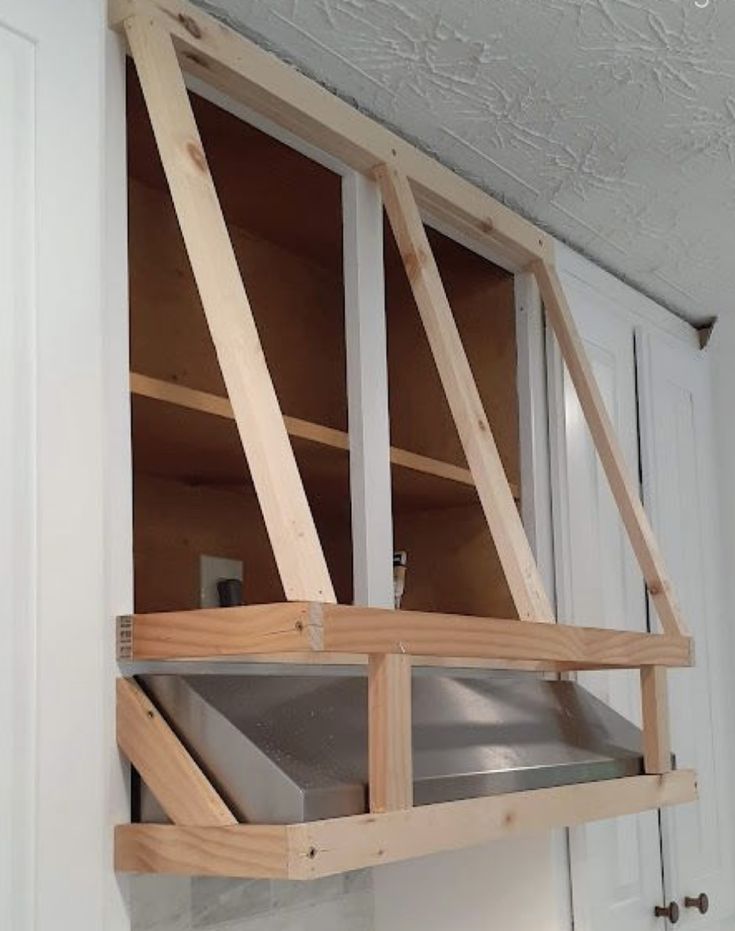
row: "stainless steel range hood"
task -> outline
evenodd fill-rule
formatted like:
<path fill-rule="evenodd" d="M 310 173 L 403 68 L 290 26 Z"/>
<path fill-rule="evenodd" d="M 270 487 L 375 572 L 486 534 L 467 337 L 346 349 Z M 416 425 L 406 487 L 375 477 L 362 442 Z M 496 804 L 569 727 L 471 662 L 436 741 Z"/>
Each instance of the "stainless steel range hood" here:
<path fill-rule="evenodd" d="M 362 813 L 367 810 L 367 684 L 364 674 L 144 675 L 139 680 L 240 820 L 261 823 L 289 823 Z M 544 680 L 521 674 L 472 677 L 460 674 L 413 675 L 413 736 L 415 805 L 641 774 L 642 770 L 641 734 L 637 728 L 575 683 Z M 162 820 L 161 812 L 143 787 L 140 808 L 140 820 Z"/>

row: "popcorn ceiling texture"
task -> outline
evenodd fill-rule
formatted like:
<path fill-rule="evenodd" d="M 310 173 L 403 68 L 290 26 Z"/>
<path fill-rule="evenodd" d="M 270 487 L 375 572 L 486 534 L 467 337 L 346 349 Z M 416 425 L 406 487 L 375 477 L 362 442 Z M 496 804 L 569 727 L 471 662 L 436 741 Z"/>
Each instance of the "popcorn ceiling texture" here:
<path fill-rule="evenodd" d="M 693 322 L 732 310 L 735 275 L 735 2 L 730 0 L 429 0 L 200 0 L 200 5 L 284 57 L 315 78 L 590 257 Z"/>

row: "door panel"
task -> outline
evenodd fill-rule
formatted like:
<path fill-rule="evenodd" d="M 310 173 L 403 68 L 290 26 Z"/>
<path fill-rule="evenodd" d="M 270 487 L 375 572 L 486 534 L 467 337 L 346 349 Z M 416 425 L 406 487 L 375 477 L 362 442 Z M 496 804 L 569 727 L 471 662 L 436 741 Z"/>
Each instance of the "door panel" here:
<path fill-rule="evenodd" d="M 730 742 L 724 739 L 732 730 L 725 717 L 733 702 L 726 692 L 724 626 L 730 619 L 723 618 L 721 597 L 718 589 L 716 517 L 713 505 L 713 441 L 708 360 L 693 338 L 690 347 L 662 336 L 638 332 L 637 338 L 642 430 L 642 469 L 645 498 L 684 617 L 695 639 L 696 668 L 672 671 L 668 677 L 672 727 L 672 743 L 679 766 L 697 769 L 700 802 L 662 812 L 666 894 L 679 899 L 706 891 L 712 904 L 705 919 L 693 909 L 682 910 L 681 927 L 712 928 L 733 910 L 733 823 L 730 799 Z"/>
<path fill-rule="evenodd" d="M 555 543 L 557 559 L 559 619 L 578 624 L 644 631 L 648 628 L 644 585 L 567 372 L 562 372 L 557 347 L 551 353 L 553 383 L 550 394 L 559 421 L 552 424 L 555 501 Z M 660 841 L 657 812 L 585 825 L 570 831 L 570 855 L 576 931 L 652 931 L 661 925 L 653 914 L 653 906 L 662 900 Z M 637 414 L 633 326 L 617 307 L 574 279 L 565 279 L 568 298 L 601 391 L 634 475 L 638 470 Z M 640 723 L 640 691 L 637 671 L 579 673 L 580 682 L 631 720 Z"/>

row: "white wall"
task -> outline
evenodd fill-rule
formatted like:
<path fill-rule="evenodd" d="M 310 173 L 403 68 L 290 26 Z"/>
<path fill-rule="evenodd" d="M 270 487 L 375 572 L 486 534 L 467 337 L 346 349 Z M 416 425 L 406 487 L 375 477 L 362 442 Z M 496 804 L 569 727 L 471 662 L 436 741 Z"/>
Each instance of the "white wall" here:
<path fill-rule="evenodd" d="M 3 400 L 0 475 L 2 581 L 0 739 L 3 746 L 0 781 L 0 926 L 17 931 L 111 931 L 127 927 L 126 913 L 112 866 L 112 823 L 125 812 L 122 773 L 114 742 L 113 614 L 130 606 L 129 481 L 126 436 L 125 196 L 120 57 L 106 80 L 106 3 L 96 0 L 60 4 L 52 0 L 0 0 L 0 396 Z M 117 133 L 112 160 L 107 162 L 107 132 Z"/>
<path fill-rule="evenodd" d="M 555 835 L 546 834 L 537 837 L 498 842 L 482 847 L 447 853 L 373 869 L 375 893 L 375 931 L 456 931 L 487 931 L 491 928 L 506 928 L 515 931 L 562 931 L 569 927 L 564 915 L 566 877 L 558 872 L 559 863 L 554 861 Z"/>

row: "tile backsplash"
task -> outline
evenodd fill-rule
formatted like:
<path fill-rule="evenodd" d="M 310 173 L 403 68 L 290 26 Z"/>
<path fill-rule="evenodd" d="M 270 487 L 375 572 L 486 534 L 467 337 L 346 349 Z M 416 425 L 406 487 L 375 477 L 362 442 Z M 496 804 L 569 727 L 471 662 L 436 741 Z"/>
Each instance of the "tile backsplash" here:
<path fill-rule="evenodd" d="M 130 886 L 131 931 L 349 931 L 373 931 L 374 921 L 372 873 L 369 869 L 307 882 L 147 876 L 132 877 Z"/>

